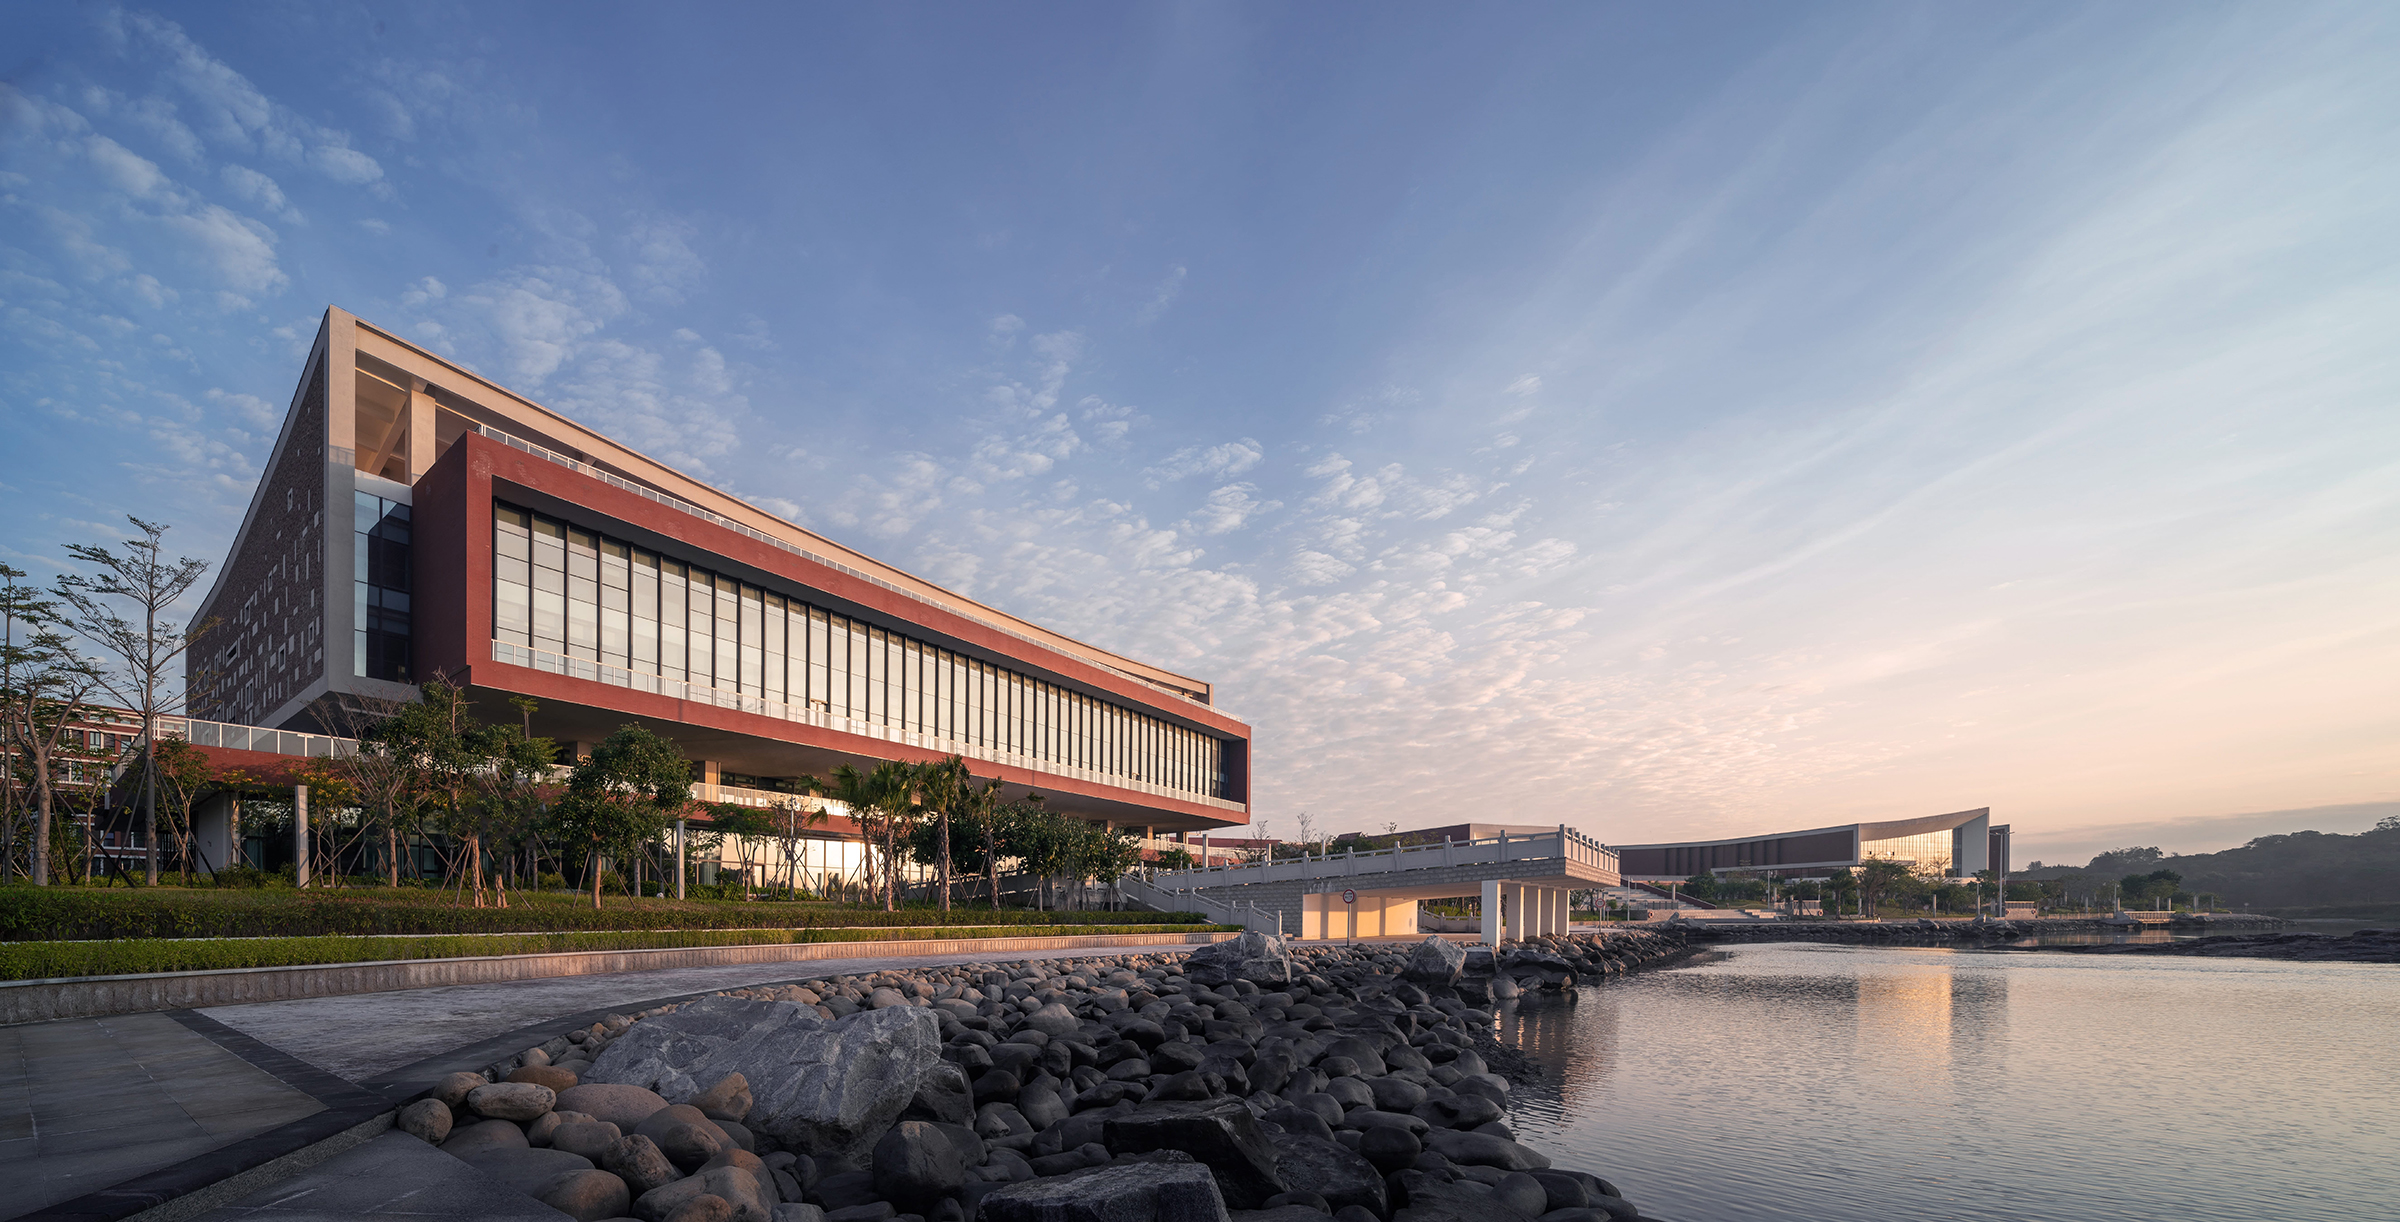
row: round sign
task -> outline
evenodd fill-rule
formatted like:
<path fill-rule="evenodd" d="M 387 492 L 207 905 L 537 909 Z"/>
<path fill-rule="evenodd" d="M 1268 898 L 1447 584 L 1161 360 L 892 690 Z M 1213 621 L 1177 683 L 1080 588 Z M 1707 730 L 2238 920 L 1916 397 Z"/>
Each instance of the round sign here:
<path fill-rule="evenodd" d="M 1354 889 L 1345 889 L 1341 896 L 1346 904 L 1355 904 L 1357 895 Z"/>

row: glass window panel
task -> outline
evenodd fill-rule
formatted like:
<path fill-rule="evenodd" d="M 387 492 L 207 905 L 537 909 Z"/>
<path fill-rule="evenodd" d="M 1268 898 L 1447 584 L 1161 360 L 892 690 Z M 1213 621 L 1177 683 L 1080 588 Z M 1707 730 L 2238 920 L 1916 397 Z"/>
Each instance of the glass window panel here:
<path fill-rule="evenodd" d="M 764 690 L 764 615 L 763 592 L 756 587 L 741 585 L 738 589 L 739 607 L 740 691 L 757 696 Z"/>
<path fill-rule="evenodd" d="M 655 555 L 637 550 L 632 553 L 630 586 L 631 626 L 630 669 L 647 673 L 659 673 L 659 615 L 658 606 L 659 584 L 658 560 Z"/>
<path fill-rule="evenodd" d="M 729 577 L 717 576 L 714 580 L 715 642 L 713 686 L 723 690 L 738 690 L 741 672 L 741 634 L 739 584 Z"/>
<path fill-rule="evenodd" d="M 766 699 L 778 702 L 786 701 L 786 627 L 788 611 L 784 599 L 776 595 L 767 595 L 764 601 L 764 641 L 765 658 L 763 694 Z"/>
<path fill-rule="evenodd" d="M 875 724 L 887 724 L 888 700 L 886 691 L 888 639 L 882 628 L 872 628 L 866 633 L 866 686 L 865 697 L 866 719 Z"/>
<path fill-rule="evenodd" d="M 626 666 L 630 658 L 630 639 L 631 573 L 628 548 L 620 542 L 602 539 L 599 550 L 600 659 L 605 663 L 616 666 Z"/>
<path fill-rule="evenodd" d="M 849 693 L 848 716 L 863 720 L 868 720 L 869 684 L 867 671 L 868 659 L 868 638 L 865 626 L 857 621 L 845 621 L 847 636 L 847 685 Z"/>
<path fill-rule="evenodd" d="M 829 615 L 821 609 L 811 608 L 809 612 L 808 638 L 809 642 L 807 698 L 811 703 L 831 710 L 833 702 L 828 678 L 830 653 L 829 638 Z"/>
<path fill-rule="evenodd" d="M 659 599 L 660 631 L 660 673 L 669 680 L 684 681 L 688 675 L 688 593 L 686 567 L 669 559 L 660 561 L 660 594 Z"/>
<path fill-rule="evenodd" d="M 709 574 L 695 567 L 690 569 L 687 579 L 687 597 L 690 682 L 703 686 L 713 686 L 717 672 L 715 668 L 718 628 L 715 612 L 714 578 Z"/>

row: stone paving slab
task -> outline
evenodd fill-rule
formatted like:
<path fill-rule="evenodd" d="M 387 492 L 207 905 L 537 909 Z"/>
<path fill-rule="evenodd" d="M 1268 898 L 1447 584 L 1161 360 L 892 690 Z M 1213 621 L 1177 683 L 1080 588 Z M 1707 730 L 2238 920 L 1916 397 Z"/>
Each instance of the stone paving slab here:
<path fill-rule="evenodd" d="M 490 1222 L 556 1222 L 568 1216 L 497 1182 L 471 1166 L 408 1135 L 393 1130 L 298 1174 L 236 1201 L 193 1215 L 194 1222 L 329 1222 L 360 1217 L 474 1219 Z"/>
<path fill-rule="evenodd" d="M 301 1119 L 324 1109 L 324 1104 L 165 1014 L 138 1014 L 0 1028 L 0 1164 L 12 1172 L 9 1190 L 0 1200 L 0 1218 L 20 1217 Z"/>

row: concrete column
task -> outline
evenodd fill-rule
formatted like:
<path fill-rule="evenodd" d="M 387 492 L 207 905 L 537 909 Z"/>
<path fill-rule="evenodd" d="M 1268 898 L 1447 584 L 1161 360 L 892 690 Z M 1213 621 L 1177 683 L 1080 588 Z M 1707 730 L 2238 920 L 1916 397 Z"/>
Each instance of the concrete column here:
<path fill-rule="evenodd" d="M 1503 889 L 1505 904 L 1504 940 L 1520 941 L 1525 937 L 1526 923 L 1525 903 L 1529 889 L 1521 884 L 1509 883 Z"/>
<path fill-rule="evenodd" d="M 310 881 L 310 844 L 308 824 L 308 786 L 298 784 L 295 788 L 295 818 L 296 886 L 307 887 Z"/>
<path fill-rule="evenodd" d="M 1486 880 L 1482 885 L 1481 935 L 1486 945 L 1497 947 L 1502 939 L 1503 884 L 1496 880 Z"/>
<path fill-rule="evenodd" d="M 194 847 L 205 868 L 219 871 L 240 863 L 233 857 L 238 847 L 233 843 L 231 831 L 231 796 L 220 793 L 209 798 L 193 812 Z"/>
<path fill-rule="evenodd" d="M 679 819 L 676 823 L 673 844 L 676 862 L 675 897 L 678 901 L 686 899 L 686 888 L 689 866 L 687 853 L 688 837 L 687 821 Z"/>

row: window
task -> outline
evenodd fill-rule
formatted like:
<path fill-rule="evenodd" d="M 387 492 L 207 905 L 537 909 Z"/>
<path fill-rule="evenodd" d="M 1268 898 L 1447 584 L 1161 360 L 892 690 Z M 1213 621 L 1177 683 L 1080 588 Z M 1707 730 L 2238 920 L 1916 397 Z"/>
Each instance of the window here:
<path fill-rule="evenodd" d="M 354 504 L 354 675 L 398 682 L 411 682 L 411 561 L 410 506 L 357 491 Z"/>

